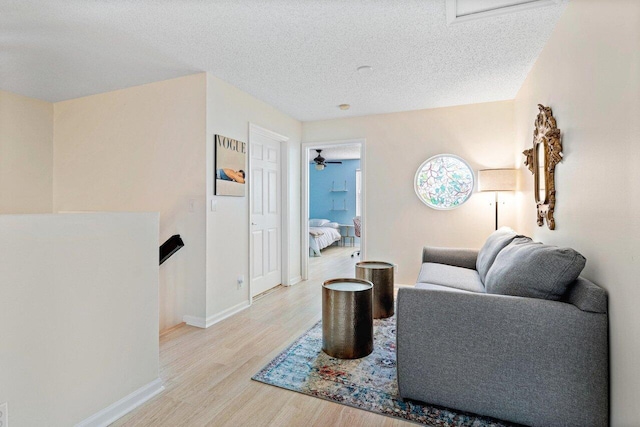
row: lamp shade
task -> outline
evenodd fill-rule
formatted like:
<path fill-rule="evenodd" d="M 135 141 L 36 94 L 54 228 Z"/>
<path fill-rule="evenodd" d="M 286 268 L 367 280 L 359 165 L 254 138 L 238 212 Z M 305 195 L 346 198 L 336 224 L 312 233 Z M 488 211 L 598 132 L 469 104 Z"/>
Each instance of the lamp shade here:
<path fill-rule="evenodd" d="M 488 169 L 478 171 L 478 191 L 484 192 L 487 191 L 515 191 L 517 180 L 516 169 Z"/>

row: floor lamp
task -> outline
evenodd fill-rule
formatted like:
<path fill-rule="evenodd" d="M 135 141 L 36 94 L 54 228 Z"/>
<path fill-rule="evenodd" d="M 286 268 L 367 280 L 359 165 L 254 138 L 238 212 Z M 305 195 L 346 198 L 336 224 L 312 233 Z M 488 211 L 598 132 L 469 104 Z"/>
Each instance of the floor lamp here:
<path fill-rule="evenodd" d="M 503 191 L 516 191 L 516 169 L 488 169 L 478 171 L 478 190 L 481 192 L 495 192 L 495 229 L 498 230 L 498 192 Z"/>

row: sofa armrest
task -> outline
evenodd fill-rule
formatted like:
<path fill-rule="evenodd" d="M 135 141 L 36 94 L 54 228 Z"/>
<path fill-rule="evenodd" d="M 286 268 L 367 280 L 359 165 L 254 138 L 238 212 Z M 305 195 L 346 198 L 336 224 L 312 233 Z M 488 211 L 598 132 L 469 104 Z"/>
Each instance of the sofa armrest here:
<path fill-rule="evenodd" d="M 403 397 L 534 426 L 562 425 L 605 426 L 608 422 L 608 319 L 606 314 L 584 312 L 570 304 L 554 301 L 498 295 L 401 288 L 397 300 L 397 366 L 399 393 Z"/>
<path fill-rule="evenodd" d="M 479 251 L 474 249 L 444 248 L 424 246 L 423 251 L 422 262 L 438 263 L 471 269 L 476 269 L 476 262 Z"/>

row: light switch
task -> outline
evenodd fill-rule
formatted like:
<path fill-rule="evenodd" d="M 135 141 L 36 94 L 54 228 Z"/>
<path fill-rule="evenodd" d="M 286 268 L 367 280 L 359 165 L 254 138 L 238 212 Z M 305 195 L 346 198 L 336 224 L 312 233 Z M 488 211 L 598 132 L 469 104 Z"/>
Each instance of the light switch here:
<path fill-rule="evenodd" d="M 214 199 L 212 199 L 211 202 L 211 212 L 215 212 L 217 209 L 217 201 Z"/>

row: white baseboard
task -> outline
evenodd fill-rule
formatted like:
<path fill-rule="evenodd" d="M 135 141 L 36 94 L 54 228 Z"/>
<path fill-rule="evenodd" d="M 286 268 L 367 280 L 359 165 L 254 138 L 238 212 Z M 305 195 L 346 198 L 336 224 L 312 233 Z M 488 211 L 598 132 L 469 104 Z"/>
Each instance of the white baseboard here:
<path fill-rule="evenodd" d="M 289 280 L 289 286 L 292 286 L 297 284 L 301 282 L 302 280 L 302 276 L 298 276 L 294 278 Z"/>
<path fill-rule="evenodd" d="M 183 316 L 183 320 L 186 324 L 197 327 L 202 328 L 207 328 L 249 307 L 250 305 L 249 301 L 244 301 L 223 311 L 214 315 L 204 318 L 196 316 L 189 316 L 187 315 Z"/>
<path fill-rule="evenodd" d="M 240 303 L 212 316 L 207 317 L 206 322 L 206 328 L 207 328 L 225 319 L 246 309 L 250 307 L 250 301 L 244 301 Z"/>
<path fill-rule="evenodd" d="M 202 317 L 185 315 L 183 317 L 183 321 L 188 325 L 197 327 L 202 328 L 206 328 L 206 319 Z"/>
<path fill-rule="evenodd" d="M 105 427 L 122 417 L 144 403 L 164 390 L 164 387 L 160 378 L 157 379 L 140 388 L 116 402 L 78 423 L 75 427 Z"/>

